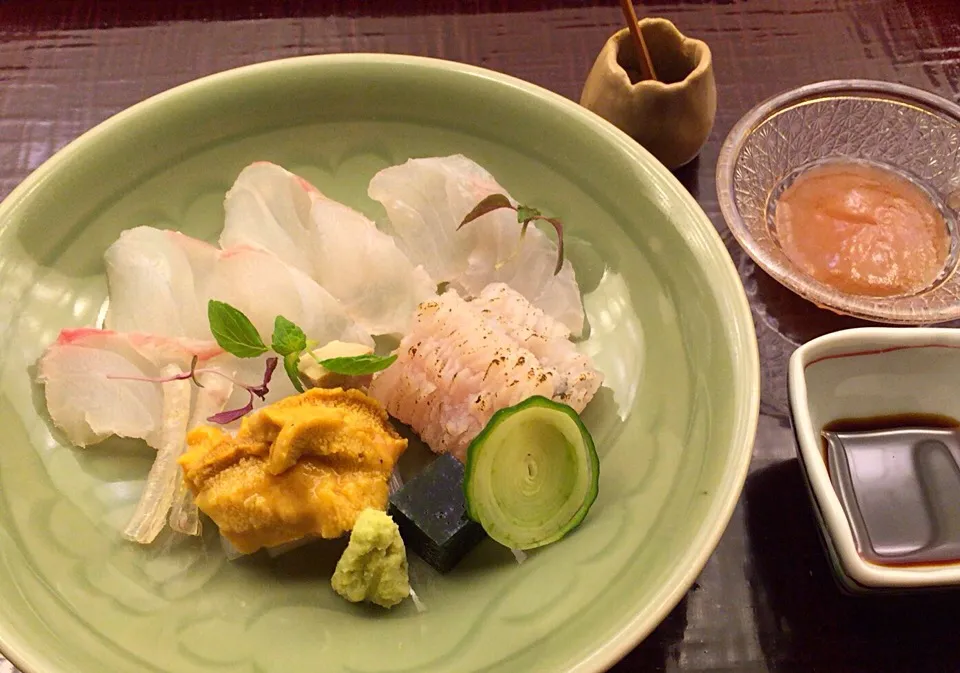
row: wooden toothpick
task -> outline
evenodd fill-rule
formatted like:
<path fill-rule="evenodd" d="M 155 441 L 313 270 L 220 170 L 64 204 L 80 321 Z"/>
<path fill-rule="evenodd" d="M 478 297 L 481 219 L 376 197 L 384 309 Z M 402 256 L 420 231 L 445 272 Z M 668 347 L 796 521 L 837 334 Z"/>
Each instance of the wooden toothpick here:
<path fill-rule="evenodd" d="M 657 78 L 648 49 L 639 26 L 639 21 L 634 8 L 632 0 L 621 0 L 621 6 L 630 31 L 633 37 L 640 58 L 638 59 L 642 79 L 648 79 L 657 80 Z"/>

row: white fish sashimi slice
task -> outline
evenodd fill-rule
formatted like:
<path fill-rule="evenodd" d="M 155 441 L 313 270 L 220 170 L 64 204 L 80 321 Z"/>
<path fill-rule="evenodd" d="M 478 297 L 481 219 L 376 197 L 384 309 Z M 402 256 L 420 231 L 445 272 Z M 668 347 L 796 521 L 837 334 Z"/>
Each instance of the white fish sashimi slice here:
<path fill-rule="evenodd" d="M 530 226 L 522 241 L 516 215 L 512 210 L 502 209 L 486 214 L 458 230 L 463 218 L 484 198 L 495 193 L 505 194 L 516 203 L 488 171 L 462 155 L 416 159 L 379 171 L 370 182 L 368 194 L 386 208 L 392 230 L 400 240 L 401 247 L 414 264 L 422 264 L 434 280 L 449 283 L 469 296 L 477 296 L 490 282 L 505 282 L 539 308 L 569 328 L 572 334 L 579 336 L 583 330 L 584 315 L 582 301 L 572 265 L 565 259 L 559 274 L 554 274 L 557 254 L 557 244 L 535 226 Z"/>
<path fill-rule="evenodd" d="M 162 406 L 161 384 L 131 379 L 158 378 L 163 365 L 173 364 L 187 370 L 195 355 L 201 364 L 223 353 L 215 342 L 160 337 L 83 328 L 63 330 L 56 342 L 47 348 L 38 363 L 38 378 L 44 384 L 47 407 L 53 421 L 66 435 L 73 444 L 81 447 L 96 443 L 112 435 L 146 440 L 154 448 L 159 447 Z"/>
<path fill-rule="evenodd" d="M 401 247 L 414 262 L 422 263 L 431 277 L 440 282 L 453 282 L 466 272 L 471 254 L 477 244 L 476 228 L 459 231 L 455 229 L 462 219 L 482 198 L 498 190 L 486 181 L 485 171 L 460 155 L 445 158 L 412 159 L 403 164 L 386 168 L 374 175 L 368 187 L 368 196 L 384 205 L 392 233 L 398 237 Z M 500 232 L 495 229 L 489 232 L 492 245 L 496 246 Z M 490 218 L 486 216 L 477 222 L 488 222 Z"/>
<path fill-rule="evenodd" d="M 151 468 L 135 512 L 123 533 L 127 539 L 143 544 L 148 544 L 153 541 L 166 524 L 167 514 L 171 508 L 179 479 L 179 467 L 177 460 L 182 453 L 185 445 L 187 428 L 191 405 L 192 384 L 187 378 L 162 384 L 162 411 L 159 447 L 157 456 Z M 161 377 L 168 377 L 183 373 L 177 365 L 166 365 L 161 370 Z"/>
<path fill-rule="evenodd" d="M 306 180 L 272 163 L 258 162 L 244 168 L 225 198 L 225 226 L 220 238 L 221 247 L 247 246 L 266 250 L 311 277 L 340 302 L 347 313 L 370 334 L 400 334 L 406 331 L 416 306 L 435 294 L 436 284 L 422 267 L 413 265 L 390 236 L 378 230 L 373 222 L 358 212 L 326 197 Z"/>
<path fill-rule="evenodd" d="M 247 315 L 265 341 L 269 342 L 276 316 L 282 315 L 300 326 L 310 338 L 322 343 L 338 339 L 371 345 L 372 337 L 349 317 L 333 296 L 307 275 L 266 250 L 242 246 L 223 250 L 177 232 L 138 227 L 124 232 L 106 253 L 111 302 L 107 317 L 107 327 L 170 336 L 212 339 L 207 314 L 208 300 L 215 299 L 229 303 Z"/>
<path fill-rule="evenodd" d="M 311 193 L 319 193 L 312 185 L 279 166 L 269 162 L 255 162 L 242 170 L 224 199 L 225 225 L 219 240 L 221 248 L 246 245 L 270 251 L 288 264 L 311 276 L 315 273 L 310 225 Z"/>
<path fill-rule="evenodd" d="M 392 237 L 378 230 L 372 221 L 348 207 L 328 199 L 316 199 L 311 212 L 316 238 L 317 281 L 343 304 L 346 311 L 371 333 L 401 335 L 409 329 L 413 314 L 419 304 L 436 295 L 436 284 L 421 266 L 414 267 Z"/>
<path fill-rule="evenodd" d="M 218 262 L 217 273 L 211 274 L 208 284 L 199 289 L 202 297 L 227 302 L 242 311 L 252 322 L 267 343 L 272 333 L 276 316 L 281 315 L 295 323 L 306 333 L 307 337 L 321 343 L 337 340 L 373 346 L 373 341 L 369 333 L 357 324 L 334 297 L 307 275 L 287 265 L 272 253 L 251 248 L 232 248 L 223 252 Z"/>
<path fill-rule="evenodd" d="M 96 443 L 111 435 L 145 439 L 153 445 L 160 411 L 160 397 L 158 389 L 125 381 L 105 383 L 100 371 L 126 377 L 143 377 L 158 373 L 154 368 L 143 368 L 116 353 L 66 345 L 48 352 L 41 364 L 41 377 L 46 379 L 47 406 L 52 419 L 74 444 L 81 447 Z"/>
<path fill-rule="evenodd" d="M 177 233 L 148 227 L 139 227 L 122 232 L 104 254 L 109 288 L 110 301 L 104 327 L 119 332 L 133 332 L 176 337 L 209 338 L 205 307 L 197 293 L 197 288 L 214 268 L 218 252 L 216 248 Z"/>

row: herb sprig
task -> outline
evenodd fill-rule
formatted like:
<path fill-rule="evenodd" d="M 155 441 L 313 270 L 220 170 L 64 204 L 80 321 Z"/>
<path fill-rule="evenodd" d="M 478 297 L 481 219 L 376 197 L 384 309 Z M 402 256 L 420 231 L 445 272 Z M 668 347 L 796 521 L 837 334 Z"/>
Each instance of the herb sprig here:
<path fill-rule="evenodd" d="M 556 231 L 558 242 L 558 253 L 554 276 L 560 273 L 564 259 L 564 245 L 563 224 L 559 219 L 545 216 L 538 209 L 522 205 L 514 206 L 505 194 L 493 193 L 483 199 L 466 215 L 458 226 L 457 230 L 469 223 L 493 211 L 506 208 L 516 211 L 518 222 L 521 226 L 520 240 L 522 241 L 531 222 L 538 220 L 544 221 L 552 225 Z"/>
<path fill-rule="evenodd" d="M 282 316 L 276 316 L 271 346 L 274 351 L 283 357 L 284 369 L 297 391 L 303 393 L 304 389 L 299 376 L 299 361 L 301 353 L 307 348 L 307 340 L 305 334 L 301 328 L 291 321 Z"/>
<path fill-rule="evenodd" d="M 317 360 L 319 364 L 332 373 L 349 376 L 362 376 L 372 374 L 387 368 L 399 357 L 395 354 L 384 356 L 372 354 L 364 354 L 355 356 L 341 357 Z"/>
<path fill-rule="evenodd" d="M 265 362 L 265 369 L 262 381 L 259 385 L 254 386 L 243 383 L 214 368 L 197 368 L 198 358 L 195 354 L 192 360 L 189 371 L 167 377 L 142 377 L 111 375 L 107 375 L 106 379 L 117 380 L 133 380 L 145 382 L 164 383 L 179 380 L 189 379 L 199 387 L 203 387 L 195 376 L 206 373 L 219 376 L 244 389 L 249 393 L 249 400 L 247 404 L 237 409 L 222 411 L 207 418 L 208 423 L 227 424 L 242 417 L 253 409 L 254 397 L 264 400 L 266 395 L 269 391 L 268 387 L 278 363 L 278 357 L 269 357 Z"/>
<path fill-rule="evenodd" d="M 242 407 L 232 410 L 228 410 L 217 413 L 207 419 L 208 422 L 220 424 L 227 424 L 242 417 L 253 410 L 254 400 L 255 394 L 262 402 L 268 392 L 268 385 L 279 360 L 275 357 L 268 357 L 265 363 L 265 372 L 263 381 L 260 386 L 253 387 L 240 385 L 246 388 L 250 395 L 247 404 Z"/>
<path fill-rule="evenodd" d="M 263 380 L 259 385 L 249 385 L 236 380 L 216 368 L 197 368 L 199 357 L 193 357 L 189 371 L 169 377 L 136 377 L 107 375 L 108 379 L 161 383 L 189 379 L 199 387 L 203 387 L 196 377 L 200 374 L 211 374 L 221 376 L 247 391 L 250 395 L 248 403 L 239 408 L 220 412 L 206 419 L 210 423 L 229 424 L 252 411 L 255 397 L 264 400 L 279 359 L 283 359 L 284 369 L 296 390 L 302 393 L 304 388 L 299 375 L 299 360 L 304 351 L 317 343 L 308 340 L 303 330 L 284 316 L 276 316 L 270 347 L 266 345 L 250 319 L 238 309 L 225 302 L 210 299 L 207 313 L 212 335 L 223 350 L 239 358 L 245 359 L 258 357 L 271 350 L 278 355 L 266 358 Z M 385 369 L 397 359 L 396 355 L 383 356 L 365 354 L 351 357 L 341 357 L 318 360 L 319 364 L 332 373 L 351 376 L 368 375 Z"/>
<path fill-rule="evenodd" d="M 213 335 L 223 349 L 238 357 L 256 357 L 271 349 L 283 359 L 284 368 L 294 387 L 300 392 L 305 391 L 299 376 L 299 361 L 304 351 L 317 344 L 307 339 L 305 332 L 297 325 L 282 315 L 276 317 L 269 350 L 264 343 L 252 322 L 238 309 L 224 302 L 212 300 L 208 303 L 208 317 Z M 357 356 L 317 359 L 318 363 L 332 373 L 351 376 L 368 375 L 385 369 L 397 359 L 397 355 L 379 356 L 371 353 Z"/>
<path fill-rule="evenodd" d="M 255 327 L 246 315 L 226 302 L 212 300 L 208 301 L 208 319 L 211 331 L 218 344 L 226 351 L 240 358 L 252 358 L 263 354 L 268 350 Z"/>

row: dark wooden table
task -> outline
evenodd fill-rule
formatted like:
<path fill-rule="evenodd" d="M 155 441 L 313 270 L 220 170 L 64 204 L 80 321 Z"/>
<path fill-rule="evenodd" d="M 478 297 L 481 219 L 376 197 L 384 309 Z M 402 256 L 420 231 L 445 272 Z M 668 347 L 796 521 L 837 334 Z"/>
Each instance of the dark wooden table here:
<path fill-rule="evenodd" d="M 719 146 L 736 120 L 758 101 L 787 88 L 823 79 L 858 77 L 903 82 L 960 102 L 960 0 L 724 0 L 715 2 L 649 3 L 640 8 L 645 15 L 670 17 L 684 33 L 706 40 L 712 48 L 719 90 L 719 108 L 714 132 L 698 160 L 677 172 L 724 237 L 753 305 L 763 367 L 761 414 L 750 477 L 731 524 L 695 586 L 655 632 L 614 669 L 614 673 L 653 671 L 828 673 L 951 673 L 960 670 L 960 595 L 897 598 L 847 598 L 837 591 L 821 548 L 798 470 L 787 411 L 786 366 L 795 346 L 821 333 L 862 324 L 823 312 L 786 291 L 755 267 L 729 234 L 718 209 L 714 181 Z M 604 40 L 623 24 L 614 0 L 350 0 L 314 4 L 305 0 L 161 0 L 97 3 L 80 0 L 22 0 L 0 3 L 0 197 L 4 195 L 60 147 L 110 115 L 149 96 L 202 75 L 245 64 L 300 54 L 367 51 L 428 55 L 480 65 L 517 76 L 577 100 L 584 78 Z M 0 656 L 0 673 L 9 666 Z"/>

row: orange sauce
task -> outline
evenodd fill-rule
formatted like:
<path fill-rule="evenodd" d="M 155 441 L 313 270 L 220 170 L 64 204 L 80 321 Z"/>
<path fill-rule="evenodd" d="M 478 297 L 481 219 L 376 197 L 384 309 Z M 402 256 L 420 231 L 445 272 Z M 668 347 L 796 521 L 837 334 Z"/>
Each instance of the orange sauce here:
<path fill-rule="evenodd" d="M 845 293 L 873 296 L 888 296 L 916 292 L 931 284 L 941 272 L 949 251 L 949 235 L 943 216 L 922 189 L 887 169 L 852 162 L 838 163 L 814 167 L 799 177 L 779 198 L 774 217 L 777 236 L 786 255 L 796 266 L 817 280 Z"/>

